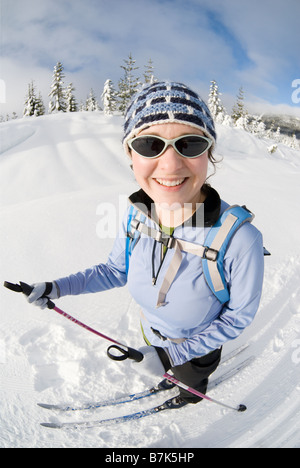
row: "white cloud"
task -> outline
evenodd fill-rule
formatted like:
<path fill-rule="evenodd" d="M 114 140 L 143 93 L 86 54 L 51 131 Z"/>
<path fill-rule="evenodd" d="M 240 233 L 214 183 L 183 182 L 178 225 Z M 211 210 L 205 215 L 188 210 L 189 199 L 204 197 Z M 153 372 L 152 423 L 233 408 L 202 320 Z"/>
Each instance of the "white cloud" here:
<path fill-rule="evenodd" d="M 294 70 L 299 70 L 299 51 L 295 38 L 298 27 L 299 0 L 287 0 L 280 2 L 254 0 L 250 2 L 231 0 L 187 0 L 183 2 L 179 0 L 85 0 L 2 0 L 2 42 L 1 77 L 7 84 L 9 105 L 15 104 L 18 98 L 22 105 L 28 82 L 33 78 L 46 99 L 51 80 L 53 67 L 59 59 L 65 67 L 66 83 L 73 82 L 77 90 L 79 100 L 85 98 L 91 86 L 100 95 L 104 82 L 108 77 L 117 82 L 122 73 L 120 66 L 131 51 L 136 60 L 142 76 L 144 66 L 150 57 L 153 61 L 158 77 L 178 80 L 194 86 L 206 99 L 211 79 L 217 79 L 222 92 L 236 94 L 240 85 L 244 85 L 245 91 L 258 98 L 280 102 L 282 85 L 289 87 L 292 79 L 299 78 Z M 231 34 L 230 40 L 220 31 L 212 29 L 212 24 L 207 13 L 213 11 L 221 23 Z M 241 63 L 237 63 L 238 58 L 242 59 Z"/>

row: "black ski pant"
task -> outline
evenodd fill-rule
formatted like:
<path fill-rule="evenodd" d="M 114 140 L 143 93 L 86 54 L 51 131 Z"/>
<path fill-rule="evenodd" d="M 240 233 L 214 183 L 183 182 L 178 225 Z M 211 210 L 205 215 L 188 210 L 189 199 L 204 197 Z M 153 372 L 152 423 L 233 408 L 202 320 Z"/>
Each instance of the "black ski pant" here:
<path fill-rule="evenodd" d="M 199 358 L 195 358 L 190 361 L 178 366 L 172 367 L 168 356 L 163 348 L 156 347 L 156 351 L 157 351 L 167 373 L 171 369 L 176 379 L 182 382 L 186 385 L 204 394 L 205 394 L 207 390 L 208 380 L 209 376 L 217 369 L 221 359 L 222 348 L 213 351 L 206 355 Z M 191 393 L 184 389 L 180 388 L 180 397 L 188 403 L 197 403 L 203 399 Z"/>

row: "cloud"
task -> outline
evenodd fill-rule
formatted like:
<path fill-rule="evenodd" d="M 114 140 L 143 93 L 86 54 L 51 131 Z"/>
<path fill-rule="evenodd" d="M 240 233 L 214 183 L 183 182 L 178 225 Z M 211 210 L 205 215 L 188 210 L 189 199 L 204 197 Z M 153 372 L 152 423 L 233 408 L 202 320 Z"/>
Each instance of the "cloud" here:
<path fill-rule="evenodd" d="M 300 34 L 299 28 L 300 5 L 298 0 L 287 0 L 283 2 L 275 2 L 271 0 L 254 0 L 250 2 L 230 0 L 225 1 L 215 0 L 212 6 L 227 27 L 240 42 L 252 62 L 242 73 L 237 72 L 238 78 L 246 80 L 240 83 L 251 86 L 251 91 L 259 93 L 261 88 L 267 97 L 271 99 L 274 93 L 278 100 L 283 87 L 289 88 L 292 77 L 296 77 L 300 70 L 299 47 Z"/>
<path fill-rule="evenodd" d="M 145 64 L 152 58 L 158 78 L 168 78 L 185 82 L 196 88 L 206 98 L 211 80 L 216 79 L 222 92 L 235 95 L 242 84 L 248 94 L 274 102 L 288 101 L 290 84 L 299 71 L 299 55 L 296 37 L 300 7 L 298 0 L 287 0 L 280 2 L 252 0 L 251 2 L 231 0 L 185 0 L 125 0 L 42 0 L 2 0 L 2 39 L 1 78 L 5 80 L 9 105 L 11 96 L 24 98 L 29 76 L 35 80 L 46 100 L 54 65 L 59 59 L 65 67 L 66 83 L 73 82 L 76 88 L 79 100 L 85 98 L 92 86 L 99 95 L 106 79 L 111 78 L 116 85 L 122 73 L 120 66 L 131 51 L 142 76 Z"/>

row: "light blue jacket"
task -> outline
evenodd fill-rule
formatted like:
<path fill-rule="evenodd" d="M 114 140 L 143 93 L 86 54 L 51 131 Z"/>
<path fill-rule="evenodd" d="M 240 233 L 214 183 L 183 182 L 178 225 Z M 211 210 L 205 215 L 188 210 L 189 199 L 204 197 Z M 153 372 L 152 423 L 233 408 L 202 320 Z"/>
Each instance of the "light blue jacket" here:
<path fill-rule="evenodd" d="M 194 358 L 202 356 L 220 347 L 226 342 L 237 337 L 253 320 L 258 308 L 262 290 L 264 265 L 262 235 L 252 224 L 246 223 L 240 227 L 231 240 L 224 258 L 224 273 L 230 292 L 230 300 L 225 304 L 221 305 L 209 288 L 203 276 L 201 260 L 198 256 L 182 251 L 182 262 L 178 272 L 168 292 L 165 306 L 156 309 L 157 297 L 161 284 L 173 255 L 172 249 L 168 250 L 161 265 L 162 252 L 159 244 L 154 250 L 155 240 L 142 234 L 132 252 L 128 274 L 126 272 L 125 250 L 128 212 L 126 212 L 119 232 L 107 262 L 70 276 L 55 281 L 59 287 L 61 296 L 72 294 L 93 293 L 123 286 L 127 283 L 130 293 L 141 308 L 141 320 L 145 337 L 153 346 L 164 347 L 168 354 L 173 365 L 180 365 Z M 192 222 L 175 228 L 173 237 L 202 244 L 211 224 L 215 222 L 217 218 L 229 205 L 221 201 L 214 190 L 210 188 L 210 194 L 205 202 L 209 213 L 203 226 L 194 226 Z M 181 343 L 175 343 L 169 340 L 163 340 L 153 333 L 152 329 L 159 331 L 162 336 L 172 339 L 186 339 Z M 155 222 L 147 216 L 145 224 L 160 229 Z M 159 273 L 156 284 L 152 284 L 153 270 Z M 133 196 L 134 201 L 139 199 L 141 191 Z"/>

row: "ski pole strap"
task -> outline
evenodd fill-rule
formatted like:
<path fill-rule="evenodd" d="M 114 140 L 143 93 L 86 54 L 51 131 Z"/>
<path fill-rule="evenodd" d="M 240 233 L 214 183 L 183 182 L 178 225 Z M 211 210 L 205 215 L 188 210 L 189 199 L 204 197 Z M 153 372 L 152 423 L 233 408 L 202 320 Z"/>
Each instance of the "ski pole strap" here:
<path fill-rule="evenodd" d="M 5 281 L 4 283 L 4 287 L 18 293 L 24 293 L 28 297 L 31 293 L 33 289 L 34 288 L 25 283 L 20 281 L 19 284 L 15 284 Z M 48 299 L 47 305 L 48 309 L 54 309 L 55 305 L 47 296 L 48 293 L 49 295 L 49 291 L 46 290 L 42 297 L 44 297 Z"/>
<path fill-rule="evenodd" d="M 126 348 L 128 349 L 124 349 L 117 345 L 111 345 L 107 350 L 107 354 L 110 359 L 117 361 L 122 361 L 127 359 L 131 359 L 136 361 L 137 362 L 141 362 L 143 359 L 143 354 L 139 351 L 129 347 Z M 112 349 L 116 350 L 122 354 L 116 355 L 111 352 Z"/>

